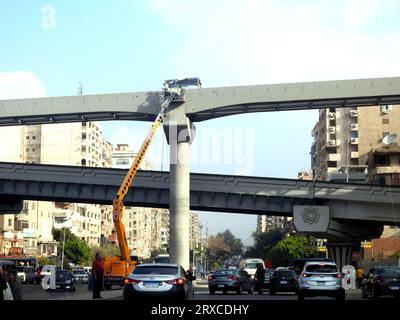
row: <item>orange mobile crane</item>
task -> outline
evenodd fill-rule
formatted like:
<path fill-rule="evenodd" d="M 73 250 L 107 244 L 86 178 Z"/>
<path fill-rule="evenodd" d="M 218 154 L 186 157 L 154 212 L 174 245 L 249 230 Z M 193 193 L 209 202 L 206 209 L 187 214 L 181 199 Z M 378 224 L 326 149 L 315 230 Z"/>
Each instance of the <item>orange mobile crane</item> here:
<path fill-rule="evenodd" d="M 164 84 L 164 100 L 160 107 L 160 111 L 152 125 L 139 151 L 136 156 L 119 189 L 116 196 L 113 200 L 113 220 L 120 250 L 120 256 L 107 256 L 103 258 L 104 266 L 104 285 L 106 289 L 110 289 L 113 284 L 122 285 L 127 276 L 137 264 L 138 260 L 137 256 L 130 256 L 129 248 L 127 243 L 125 229 L 122 220 L 124 205 L 124 199 L 146 153 L 155 133 L 162 123 L 167 108 L 172 101 L 180 99 L 183 86 L 199 85 L 200 81 L 198 78 L 188 78 L 181 80 L 167 80 Z"/>

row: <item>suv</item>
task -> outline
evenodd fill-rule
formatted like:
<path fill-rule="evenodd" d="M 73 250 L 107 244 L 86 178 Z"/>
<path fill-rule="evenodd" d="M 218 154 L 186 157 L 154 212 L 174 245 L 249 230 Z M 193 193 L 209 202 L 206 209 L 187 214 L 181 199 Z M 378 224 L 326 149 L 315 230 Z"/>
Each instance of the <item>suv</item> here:
<path fill-rule="evenodd" d="M 368 298 L 369 295 L 376 299 L 381 295 L 392 295 L 396 297 L 400 297 L 400 268 L 396 266 L 380 266 L 371 269 L 368 273 L 367 277 L 363 281 L 361 289 L 363 298 Z"/>
<path fill-rule="evenodd" d="M 334 297 L 338 300 L 345 300 L 345 292 L 342 286 L 342 276 L 338 269 L 338 267 L 335 263 L 322 261 L 318 262 L 307 262 L 298 280 L 298 300 L 304 300 L 304 297 L 311 296 L 329 296 Z"/>
<path fill-rule="evenodd" d="M 298 276 L 299 276 L 302 271 L 303 270 L 306 263 L 309 262 L 332 262 L 334 261 L 328 258 L 294 258 L 296 259 L 292 259 L 288 269 L 291 270 L 295 271 Z"/>

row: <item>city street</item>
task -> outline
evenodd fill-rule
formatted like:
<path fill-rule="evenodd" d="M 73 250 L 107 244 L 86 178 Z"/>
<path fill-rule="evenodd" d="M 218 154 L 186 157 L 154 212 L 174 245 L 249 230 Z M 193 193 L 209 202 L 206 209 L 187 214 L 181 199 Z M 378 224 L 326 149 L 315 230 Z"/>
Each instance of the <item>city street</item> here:
<path fill-rule="evenodd" d="M 240 295 L 230 291 L 226 296 L 220 292 L 210 296 L 208 289 L 206 280 L 200 280 L 195 282 L 195 300 L 278 300 L 297 300 L 297 295 L 290 293 L 283 293 L 272 296 L 266 291 L 261 295 L 256 293 L 250 294 L 244 293 Z M 76 292 L 61 291 L 51 292 L 47 292 L 38 285 L 23 285 L 22 290 L 23 300 L 92 300 L 92 292 L 87 289 L 87 285 L 83 284 L 76 284 Z M 115 289 L 102 291 L 101 295 L 106 300 L 122 300 L 122 289 L 117 288 Z M 346 291 L 346 300 L 362 300 L 360 290 L 350 290 Z M 307 300 L 333 300 L 332 298 L 326 297 L 316 297 L 312 298 L 307 298 Z M 382 299 L 394 299 L 390 297 L 383 297 Z"/>

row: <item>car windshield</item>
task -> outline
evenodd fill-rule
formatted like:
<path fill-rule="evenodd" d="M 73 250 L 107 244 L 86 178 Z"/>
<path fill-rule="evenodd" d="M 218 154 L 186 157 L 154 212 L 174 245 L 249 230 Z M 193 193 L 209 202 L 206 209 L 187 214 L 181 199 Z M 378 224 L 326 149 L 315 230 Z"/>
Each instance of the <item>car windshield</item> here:
<path fill-rule="evenodd" d="M 257 269 L 257 263 L 253 262 L 255 263 L 247 263 L 246 268 L 251 269 Z"/>
<path fill-rule="evenodd" d="M 306 268 L 306 272 L 325 273 L 334 273 L 338 272 L 338 270 L 337 266 L 328 264 L 321 264 L 315 265 L 317 264 L 311 264 L 313 265 L 308 265 Z"/>
<path fill-rule="evenodd" d="M 383 269 L 377 269 L 376 272 L 377 275 L 392 276 L 396 277 L 400 276 L 400 268 L 387 268 Z"/>
<path fill-rule="evenodd" d="M 142 267 L 137 267 L 133 270 L 132 274 L 139 275 L 148 275 L 152 274 L 161 275 L 176 275 L 178 272 L 178 268 L 173 266 L 140 266 Z"/>
<path fill-rule="evenodd" d="M 272 275 L 274 272 L 274 270 L 266 269 L 265 272 L 266 275 Z"/>
<path fill-rule="evenodd" d="M 85 274 L 87 273 L 83 270 L 74 270 L 73 273 L 76 274 Z"/>
<path fill-rule="evenodd" d="M 70 276 L 70 272 L 68 271 L 56 271 L 56 276 L 59 278 L 69 278 Z"/>

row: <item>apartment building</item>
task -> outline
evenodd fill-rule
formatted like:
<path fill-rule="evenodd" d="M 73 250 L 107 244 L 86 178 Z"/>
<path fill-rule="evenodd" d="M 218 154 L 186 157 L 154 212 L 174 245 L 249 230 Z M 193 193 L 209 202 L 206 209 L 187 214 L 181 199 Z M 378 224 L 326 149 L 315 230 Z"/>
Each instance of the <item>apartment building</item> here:
<path fill-rule="evenodd" d="M 323 109 L 319 110 L 319 120 L 312 131 L 313 141 L 311 149 L 311 164 L 314 177 L 318 180 L 330 180 L 392 185 L 400 186 L 400 140 L 398 139 L 385 144 L 384 138 L 395 133 L 400 139 L 400 106 L 383 105 L 361 108 Z M 383 236 L 392 236 L 398 234 L 396 226 L 385 226 Z"/>
<path fill-rule="evenodd" d="M 49 202 L 31 201 L 24 201 L 23 210 L 18 214 L 6 215 L 0 215 L 0 252 L 4 254 L 24 253 L 30 255 L 38 255 L 48 256 L 57 255 L 57 242 L 54 241 L 51 230 L 53 221 L 52 212 L 53 204 Z M 40 125 L 33 125 L 31 126 L 20 126 L 0 128 L 0 161 L 5 161 L 35 163 L 39 163 L 41 159 L 41 148 L 42 134 Z"/>
<path fill-rule="evenodd" d="M 379 152 L 383 152 L 386 156 L 388 151 L 387 147 L 381 142 L 384 137 L 394 133 L 400 135 L 400 109 L 398 106 L 384 105 L 383 106 L 340 108 L 321 109 L 319 112 L 319 121 L 312 130 L 313 142 L 311 149 L 311 164 L 314 178 L 317 180 L 328 180 L 337 179 L 339 173 L 347 181 L 366 181 L 369 174 L 368 182 L 374 180 L 373 176 L 377 174 L 383 174 L 382 170 L 374 171 L 369 172 L 368 168 L 373 169 L 375 161 L 382 162 L 382 157 L 379 156 Z M 394 154 L 397 144 L 396 143 L 391 146 L 392 155 L 388 159 L 394 175 L 391 179 L 396 179 L 397 169 L 393 168 L 399 165 L 395 163 L 397 158 L 396 154 Z M 374 153 L 376 156 L 374 161 Z"/>
<path fill-rule="evenodd" d="M 284 230 L 286 226 L 287 222 L 287 221 L 286 217 L 280 216 L 259 215 L 258 215 L 257 219 L 257 223 L 256 232 L 260 232 L 260 233 L 264 232 L 268 232 L 274 230 Z"/>
<path fill-rule="evenodd" d="M 201 227 L 200 219 L 198 214 L 191 211 L 189 213 L 190 217 L 189 234 L 189 241 L 190 241 L 189 245 L 189 249 L 192 250 L 200 248 L 201 244 L 201 231 L 202 225 Z"/>

